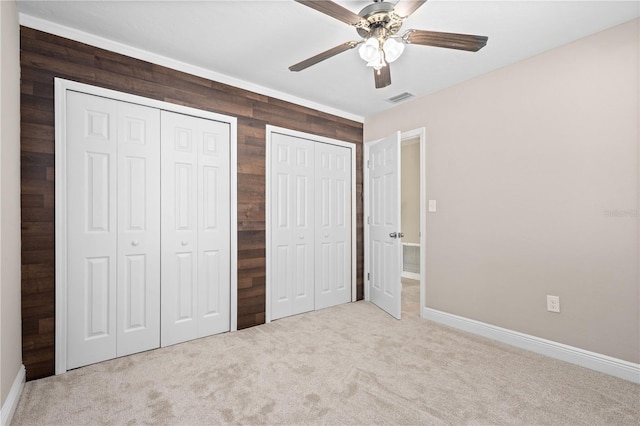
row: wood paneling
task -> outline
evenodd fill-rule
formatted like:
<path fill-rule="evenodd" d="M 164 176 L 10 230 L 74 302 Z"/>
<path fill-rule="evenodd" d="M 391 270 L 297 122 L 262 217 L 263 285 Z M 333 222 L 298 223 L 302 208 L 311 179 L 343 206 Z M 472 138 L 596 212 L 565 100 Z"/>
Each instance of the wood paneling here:
<path fill-rule="evenodd" d="M 22 281 L 23 359 L 29 380 L 54 374 L 55 277 L 54 262 L 54 76 L 146 97 L 237 117 L 238 127 L 238 329 L 265 323 L 265 127 L 269 124 L 357 144 L 357 293 L 360 300 L 363 296 L 362 154 L 362 124 L 311 109 L 149 63 L 21 26 L 21 101 Z"/>

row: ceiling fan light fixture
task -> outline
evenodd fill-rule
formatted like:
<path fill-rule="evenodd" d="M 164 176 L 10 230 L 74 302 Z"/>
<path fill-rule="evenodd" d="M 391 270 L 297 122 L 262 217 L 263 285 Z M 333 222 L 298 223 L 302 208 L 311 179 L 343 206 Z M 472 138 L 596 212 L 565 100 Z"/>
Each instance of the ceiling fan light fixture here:
<path fill-rule="evenodd" d="M 368 39 L 365 43 L 360 46 L 359 51 L 360 58 L 369 63 L 370 62 L 377 61 L 380 54 L 380 45 L 377 39 L 372 37 Z"/>
<path fill-rule="evenodd" d="M 405 47 L 403 42 L 399 42 L 393 38 L 389 38 L 385 40 L 383 45 L 384 55 L 387 62 L 389 63 L 393 62 L 398 59 L 403 52 Z"/>
<path fill-rule="evenodd" d="M 370 67 L 374 68 L 375 70 L 379 70 L 387 65 L 385 61 L 385 56 L 383 52 L 379 51 L 375 59 L 367 63 L 367 66 Z"/>
<path fill-rule="evenodd" d="M 383 88 L 391 85 L 390 70 L 390 63 L 396 61 L 402 54 L 406 44 L 420 45 L 477 52 L 486 45 L 489 37 L 483 36 L 411 29 L 405 31 L 403 35 L 398 35 L 405 19 L 428 1 L 426 0 L 398 0 L 394 1 L 374 0 L 372 4 L 367 5 L 357 14 L 335 2 L 331 0 L 293 0 L 354 27 L 362 40 L 344 43 L 289 67 L 290 71 L 299 71 L 360 45 L 359 54 L 369 67 L 374 68 L 375 88 Z"/>

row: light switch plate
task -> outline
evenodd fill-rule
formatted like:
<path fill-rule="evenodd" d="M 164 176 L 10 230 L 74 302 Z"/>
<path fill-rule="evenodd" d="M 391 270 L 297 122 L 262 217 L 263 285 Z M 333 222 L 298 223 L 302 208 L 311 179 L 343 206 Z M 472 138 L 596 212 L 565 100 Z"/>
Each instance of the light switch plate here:
<path fill-rule="evenodd" d="M 436 200 L 429 200 L 428 204 L 428 208 L 429 212 L 436 212 Z"/>

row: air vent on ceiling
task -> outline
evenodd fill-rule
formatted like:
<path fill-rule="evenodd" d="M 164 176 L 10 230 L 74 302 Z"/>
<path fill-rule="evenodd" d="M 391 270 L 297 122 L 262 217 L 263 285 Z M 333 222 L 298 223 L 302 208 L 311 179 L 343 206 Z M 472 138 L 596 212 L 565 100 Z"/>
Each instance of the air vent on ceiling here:
<path fill-rule="evenodd" d="M 402 93 L 387 99 L 388 102 L 395 103 L 399 103 L 408 99 L 414 97 L 414 95 L 408 92 L 404 92 Z"/>

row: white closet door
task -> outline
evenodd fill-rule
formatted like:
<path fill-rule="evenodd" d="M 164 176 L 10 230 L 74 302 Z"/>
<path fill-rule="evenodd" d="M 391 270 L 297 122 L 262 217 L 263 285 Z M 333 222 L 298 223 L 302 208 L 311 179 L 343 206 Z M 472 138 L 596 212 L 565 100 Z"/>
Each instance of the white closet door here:
<path fill-rule="evenodd" d="M 122 102 L 117 102 L 118 114 L 118 216 L 117 332 L 117 357 L 159 347 L 160 343 L 160 126 L 160 110 Z"/>
<path fill-rule="evenodd" d="M 271 318 L 275 319 L 314 310 L 314 188 L 314 143 L 308 140 L 274 133 L 271 140 L 271 250 L 270 258 Z"/>
<path fill-rule="evenodd" d="M 229 128 L 228 124 L 162 111 L 161 116 L 162 148 L 161 152 L 162 178 L 162 260 L 161 345 L 165 346 L 228 330 L 230 326 L 230 263 Z"/>
<path fill-rule="evenodd" d="M 197 129 L 198 147 L 200 153 L 198 167 L 198 302 L 197 310 L 198 320 L 198 338 L 230 330 L 230 184 L 229 180 L 230 166 L 230 124 L 202 119 L 197 119 Z"/>
<path fill-rule="evenodd" d="M 351 151 L 345 147 L 321 143 L 316 143 L 315 148 L 315 209 L 316 213 L 315 242 L 315 309 L 320 309 L 344 303 L 348 303 L 351 299 Z"/>
<path fill-rule="evenodd" d="M 117 247 L 116 174 L 117 132 L 116 103 L 111 100 L 69 91 L 67 102 L 67 214 L 68 242 L 67 246 L 68 344 L 67 368 L 70 369 L 116 357 L 116 283 Z"/>
<path fill-rule="evenodd" d="M 159 294 L 160 284 L 159 267 L 159 206 L 159 110 L 75 92 L 69 92 L 67 100 L 67 200 L 68 242 L 67 246 L 68 272 L 68 347 L 67 368 L 74 368 L 92 363 L 159 347 Z"/>
<path fill-rule="evenodd" d="M 161 220 L 162 224 L 161 287 L 161 345 L 165 346 L 197 338 L 197 282 L 198 278 L 197 263 L 197 194 L 197 152 L 196 119 L 188 116 L 161 111 L 161 181 L 162 195 Z"/>

